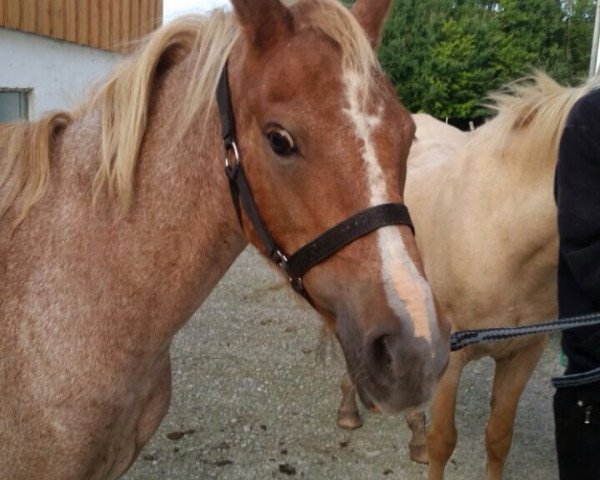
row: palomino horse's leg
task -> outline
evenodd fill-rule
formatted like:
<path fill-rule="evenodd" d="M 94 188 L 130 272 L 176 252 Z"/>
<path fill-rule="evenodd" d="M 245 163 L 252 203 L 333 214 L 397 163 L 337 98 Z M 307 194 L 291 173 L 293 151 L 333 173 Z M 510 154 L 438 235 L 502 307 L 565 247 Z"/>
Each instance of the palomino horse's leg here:
<path fill-rule="evenodd" d="M 356 399 L 356 390 L 348 374 L 344 373 L 341 384 L 342 398 L 337 417 L 337 425 L 341 428 L 350 430 L 360 428 L 362 425 L 362 421 L 359 414 Z"/>
<path fill-rule="evenodd" d="M 496 361 L 496 366 L 493 385 L 490 416 L 486 428 L 486 447 L 487 453 L 486 480 L 501 480 L 505 461 L 511 446 L 515 416 L 519 399 L 532 373 L 540 358 L 547 343 L 547 338 L 545 337 L 538 341 L 512 354 L 508 357 Z"/>
<path fill-rule="evenodd" d="M 427 438 L 427 451 L 429 458 L 429 480 L 439 480 L 443 479 L 445 467 L 456 445 L 457 435 L 455 423 L 455 412 L 458 387 L 462 371 L 467 362 L 467 357 L 463 350 L 450 354 L 448 367 L 435 391 L 431 411 L 431 423 Z"/>
<path fill-rule="evenodd" d="M 409 449 L 410 459 L 415 462 L 427 464 L 429 460 L 427 453 L 426 440 L 427 442 L 426 419 L 424 411 L 417 411 L 405 415 L 406 422 L 412 433 L 411 439 L 409 443 Z"/>

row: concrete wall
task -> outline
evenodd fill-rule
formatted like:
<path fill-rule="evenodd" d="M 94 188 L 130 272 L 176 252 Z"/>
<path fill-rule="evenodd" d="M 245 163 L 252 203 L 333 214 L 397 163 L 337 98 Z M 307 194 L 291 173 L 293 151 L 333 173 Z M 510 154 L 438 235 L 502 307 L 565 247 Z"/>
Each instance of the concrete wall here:
<path fill-rule="evenodd" d="M 32 92 L 29 99 L 29 119 L 34 120 L 47 111 L 57 109 L 71 109 L 84 99 L 92 86 L 108 74 L 111 68 L 121 57 L 120 55 L 25 33 L 0 28 L 0 88 L 31 88 Z"/>

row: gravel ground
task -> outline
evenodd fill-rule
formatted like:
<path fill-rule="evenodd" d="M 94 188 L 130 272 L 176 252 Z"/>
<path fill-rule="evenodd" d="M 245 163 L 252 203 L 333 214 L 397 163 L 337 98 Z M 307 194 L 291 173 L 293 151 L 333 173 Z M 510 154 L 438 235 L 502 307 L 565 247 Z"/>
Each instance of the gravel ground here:
<path fill-rule="evenodd" d="M 124 478 L 129 480 L 246 479 L 418 479 L 426 478 L 426 467 L 410 462 L 408 455 L 409 432 L 402 417 L 364 414 L 365 425 L 357 431 L 347 432 L 336 428 L 335 417 L 340 397 L 338 386 L 344 367 L 338 347 L 330 342 L 320 342 L 320 320 L 283 288 L 281 280 L 254 251 L 246 250 L 195 316 L 177 336 L 172 347 L 173 371 L 173 396 L 170 411 L 159 430 Z M 558 362 L 558 338 L 553 338 L 521 401 L 505 478 L 519 480 L 549 480 L 557 477 L 553 447 L 552 388 L 548 379 L 561 371 Z M 448 480 L 483 479 L 485 455 L 483 435 L 488 409 L 493 361 L 485 360 L 469 364 L 463 375 L 457 413 L 458 445 L 446 471 Z"/>

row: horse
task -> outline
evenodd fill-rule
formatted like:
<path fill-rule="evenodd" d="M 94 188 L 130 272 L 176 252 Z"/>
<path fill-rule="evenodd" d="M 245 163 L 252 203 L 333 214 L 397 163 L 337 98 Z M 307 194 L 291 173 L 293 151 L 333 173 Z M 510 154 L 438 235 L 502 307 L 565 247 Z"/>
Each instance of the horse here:
<path fill-rule="evenodd" d="M 553 184 L 559 141 L 568 112 L 577 99 L 600 84 L 599 78 L 576 88 L 563 88 L 545 74 L 536 71 L 532 76 L 516 81 L 490 96 L 489 106 L 496 112 L 495 117 L 473 132 L 462 132 L 425 114 L 413 115 L 418 130 L 409 157 L 405 198 L 412 212 L 426 274 L 454 331 L 526 325 L 548 320 L 557 315 L 556 280 L 558 239 Z M 429 464 L 429 480 L 441 479 L 456 444 L 455 407 L 461 372 L 467 363 L 488 356 L 496 360 L 490 414 L 485 433 L 487 458 L 486 480 L 500 479 L 510 447 L 518 401 L 547 343 L 545 334 L 465 347 L 450 355 L 449 366 L 436 390 L 431 407 L 430 427 L 426 434 L 424 413 L 416 411 L 405 416 L 413 434 L 408 447 L 412 460 Z M 338 415 L 338 425 L 355 429 L 362 424 L 355 404 L 352 382 L 346 377 L 342 383 L 343 400 Z"/>
<path fill-rule="evenodd" d="M 112 479 L 124 474 L 153 435 L 169 407 L 171 386 L 170 345 L 175 334 L 194 313 L 248 242 L 284 268 L 289 254 L 350 216 L 352 230 L 367 211 L 403 212 L 403 222 L 394 217 L 378 224 L 292 280 L 340 341 L 348 367 L 365 400 L 391 413 L 427 402 L 447 364 L 449 328 L 424 277 L 420 256 L 402 202 L 408 152 L 415 126 L 379 66 L 375 53 L 390 0 L 358 0 L 351 12 L 335 0 L 232 0 L 233 12 L 217 10 L 207 16 L 182 18 L 159 29 L 76 110 L 50 113 L 37 122 L 2 125 L 0 134 L 0 473 L 10 479 Z M 235 194 L 243 175 L 256 211 L 241 208 Z M 278 245 L 277 258 L 262 243 L 266 234 Z M 226 85 L 226 114 L 214 96 Z"/>

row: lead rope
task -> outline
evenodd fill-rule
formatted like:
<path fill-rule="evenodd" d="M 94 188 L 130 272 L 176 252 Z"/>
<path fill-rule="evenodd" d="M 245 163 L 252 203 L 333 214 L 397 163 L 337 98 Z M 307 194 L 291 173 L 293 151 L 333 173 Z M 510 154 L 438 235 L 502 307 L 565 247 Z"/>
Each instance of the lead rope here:
<path fill-rule="evenodd" d="M 498 341 L 521 336 L 544 333 L 600 324 L 600 313 L 594 313 L 570 317 L 532 325 L 508 328 L 496 328 L 477 330 L 458 331 L 451 334 L 451 340 L 450 351 L 457 351 L 469 345 L 485 342 Z M 552 383 L 555 388 L 573 387 L 590 383 L 595 382 L 600 380 L 600 367 L 586 372 L 561 376 L 552 378 Z"/>
<path fill-rule="evenodd" d="M 477 330 L 458 331 L 451 334 L 450 351 L 456 351 L 473 344 L 485 342 L 498 341 L 516 337 L 550 332 L 600 324 L 600 313 L 594 313 L 575 316 L 542 323 L 524 326 L 508 328 L 503 327 Z"/>

